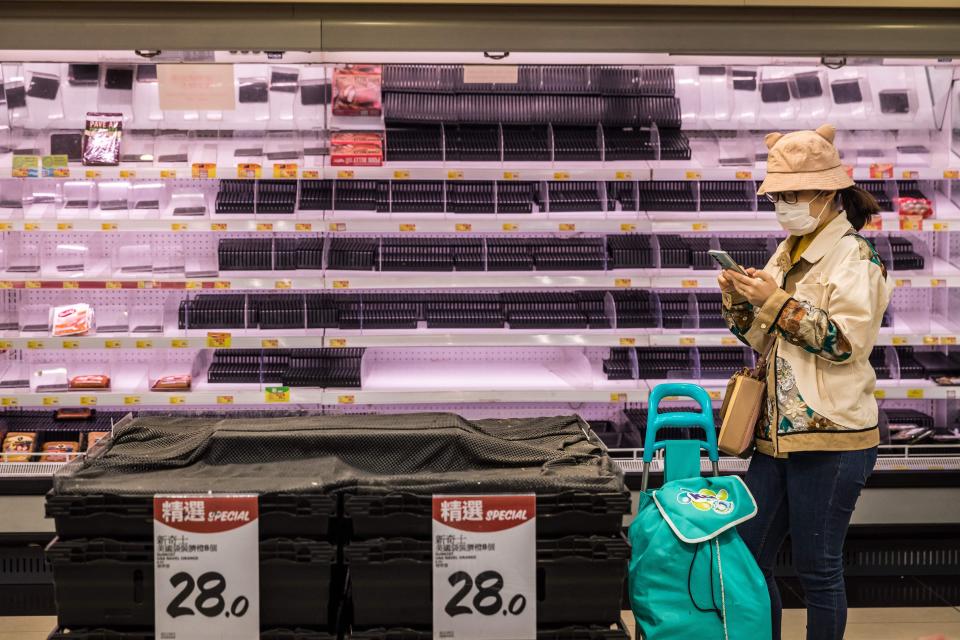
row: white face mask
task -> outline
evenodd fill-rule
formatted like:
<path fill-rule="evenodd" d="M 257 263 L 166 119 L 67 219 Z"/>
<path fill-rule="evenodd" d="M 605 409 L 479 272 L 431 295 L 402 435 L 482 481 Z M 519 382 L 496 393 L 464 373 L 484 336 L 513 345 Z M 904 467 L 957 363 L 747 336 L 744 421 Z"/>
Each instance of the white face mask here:
<path fill-rule="evenodd" d="M 802 236 L 816 230 L 820 222 L 820 217 L 831 201 L 826 202 L 816 216 L 810 215 L 810 202 L 800 202 L 792 204 L 785 203 L 781 200 L 775 203 L 776 218 L 783 229 L 793 235 Z"/>

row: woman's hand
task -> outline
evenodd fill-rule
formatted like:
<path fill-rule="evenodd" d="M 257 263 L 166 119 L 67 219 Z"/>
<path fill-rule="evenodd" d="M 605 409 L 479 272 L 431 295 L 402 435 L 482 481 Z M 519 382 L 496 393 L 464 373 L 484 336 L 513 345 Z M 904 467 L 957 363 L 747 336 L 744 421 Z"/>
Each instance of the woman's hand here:
<path fill-rule="evenodd" d="M 778 288 L 776 283 L 772 276 L 761 270 L 751 268 L 747 270 L 747 276 L 728 270 L 723 273 L 733 284 L 734 288 L 754 306 L 762 306 L 767 300 Z"/>
<path fill-rule="evenodd" d="M 728 276 L 729 270 L 722 270 L 717 278 L 721 291 L 730 294 L 737 292 L 731 278 Z"/>

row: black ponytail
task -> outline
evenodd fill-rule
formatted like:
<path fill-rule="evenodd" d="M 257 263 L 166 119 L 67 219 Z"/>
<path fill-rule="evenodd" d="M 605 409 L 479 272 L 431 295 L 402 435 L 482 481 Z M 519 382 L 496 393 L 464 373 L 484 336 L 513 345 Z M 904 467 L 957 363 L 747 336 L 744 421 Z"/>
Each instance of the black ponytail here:
<path fill-rule="evenodd" d="M 850 224 L 858 231 L 862 229 L 872 217 L 880 212 L 880 206 L 874 197 L 870 193 L 858 186 L 852 186 L 838 191 L 839 200 Z"/>

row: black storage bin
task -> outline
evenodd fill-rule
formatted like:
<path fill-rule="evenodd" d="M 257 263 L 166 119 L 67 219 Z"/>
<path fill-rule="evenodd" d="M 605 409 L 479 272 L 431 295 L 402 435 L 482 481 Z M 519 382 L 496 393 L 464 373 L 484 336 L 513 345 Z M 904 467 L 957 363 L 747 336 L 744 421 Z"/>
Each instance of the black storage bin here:
<path fill-rule="evenodd" d="M 575 626 L 541 629 L 537 630 L 537 640 L 630 640 L 630 636 L 621 624 L 614 628 L 610 626 L 592 625 L 590 626 Z M 432 630 L 418 630 L 406 628 L 377 628 L 363 631 L 355 630 L 346 636 L 350 640 L 432 640 Z"/>
<path fill-rule="evenodd" d="M 53 569 L 59 625 L 67 626 L 148 627 L 154 623 L 154 554 L 152 541 L 126 542 L 99 538 L 67 541 L 55 540 L 47 550 L 47 558 Z M 331 593 L 340 593 L 339 589 L 331 590 L 336 558 L 336 547 L 328 543 L 304 539 L 276 538 L 260 542 L 260 623 L 268 627 L 298 625 L 324 628 L 331 622 L 329 612 L 335 611 L 336 603 L 331 601 Z"/>
<path fill-rule="evenodd" d="M 630 492 L 614 493 L 571 492 L 537 494 L 537 536 L 556 537 L 580 534 L 616 535 L 622 530 L 622 517 L 631 511 Z M 348 493 L 344 497 L 344 517 L 351 527 L 354 540 L 393 536 L 430 538 L 432 526 L 432 495 L 405 493 L 362 495 Z"/>
<path fill-rule="evenodd" d="M 54 630 L 47 640 L 157 640 L 153 629 L 133 630 L 126 631 L 98 628 L 67 628 L 61 627 Z M 337 636 L 324 631 L 298 628 L 294 629 L 273 629 L 261 631 L 260 640 L 336 640 Z M 605 638 L 608 636 L 597 636 Z"/>
<path fill-rule="evenodd" d="M 619 620 L 622 594 L 630 548 L 622 537 L 571 537 L 537 540 L 537 622 L 543 625 L 590 624 L 612 624 Z M 432 626 L 432 542 L 403 538 L 380 538 L 364 542 L 354 542 L 344 547 L 345 560 L 349 567 L 352 591 L 353 623 L 359 627 L 393 626 L 428 627 Z"/>
<path fill-rule="evenodd" d="M 51 492 L 46 497 L 46 517 L 54 518 L 57 535 L 63 538 L 83 538 L 106 537 L 117 539 L 151 538 L 153 530 L 153 501 L 151 496 L 128 496 L 104 494 L 55 494 Z M 302 536 L 314 539 L 328 539 L 332 534 L 337 515 L 337 499 L 332 495 L 303 493 L 299 494 L 266 494 L 259 497 L 259 531 L 261 538 Z"/>
<path fill-rule="evenodd" d="M 157 493 L 216 492 L 278 494 L 332 494 L 346 490 L 366 494 L 403 492 L 425 494 L 452 493 L 559 493 L 573 491 L 616 493 L 625 491 L 622 470 L 604 452 L 598 439 L 579 416 L 476 420 L 471 421 L 449 413 L 416 413 L 408 414 L 343 414 L 265 417 L 254 414 L 236 417 L 143 415 L 115 426 L 113 436 L 99 452 L 66 465 L 54 478 L 54 496 L 103 494 L 152 496 Z M 354 349 L 308 350 L 350 354 Z M 301 350 L 290 350 L 292 358 Z"/>

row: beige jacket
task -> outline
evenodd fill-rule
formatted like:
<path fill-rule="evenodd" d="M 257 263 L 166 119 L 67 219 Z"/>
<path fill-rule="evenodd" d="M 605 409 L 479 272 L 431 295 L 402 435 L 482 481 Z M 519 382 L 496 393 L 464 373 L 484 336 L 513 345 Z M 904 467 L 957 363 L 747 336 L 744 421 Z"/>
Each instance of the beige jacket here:
<path fill-rule="evenodd" d="M 793 237 L 782 242 L 764 268 L 780 286 L 759 310 L 735 296 L 724 295 L 725 315 L 739 315 L 738 322 L 727 321 L 734 333 L 760 353 L 765 350 L 773 339 L 778 339 L 771 360 L 768 383 L 771 406 L 763 433 L 758 431 L 758 450 L 775 456 L 794 451 L 860 450 L 878 444 L 878 409 L 874 394 L 876 377 L 869 360 L 892 290 L 886 271 L 871 245 L 855 233 L 843 212 L 820 231 L 796 265 L 791 264 L 790 253 Z M 800 419 L 790 419 L 790 402 L 796 403 L 797 391 L 801 400 Z"/>

